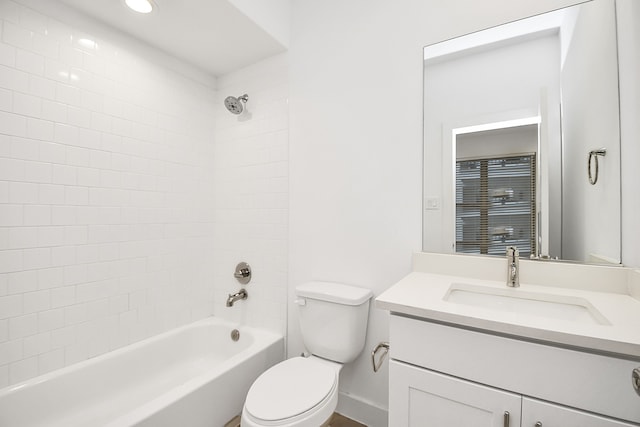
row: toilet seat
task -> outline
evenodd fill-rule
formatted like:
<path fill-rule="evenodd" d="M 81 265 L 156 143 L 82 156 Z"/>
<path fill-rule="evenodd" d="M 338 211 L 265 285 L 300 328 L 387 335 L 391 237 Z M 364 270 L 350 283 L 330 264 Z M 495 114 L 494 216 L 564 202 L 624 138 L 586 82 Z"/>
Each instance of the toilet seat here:
<path fill-rule="evenodd" d="M 294 426 L 298 423 L 302 425 L 320 425 L 330 417 L 337 404 L 338 373 L 342 365 L 313 357 L 294 357 L 278 364 L 263 373 L 253 384 L 248 393 L 243 412 L 243 421 L 250 425 L 263 426 Z"/>

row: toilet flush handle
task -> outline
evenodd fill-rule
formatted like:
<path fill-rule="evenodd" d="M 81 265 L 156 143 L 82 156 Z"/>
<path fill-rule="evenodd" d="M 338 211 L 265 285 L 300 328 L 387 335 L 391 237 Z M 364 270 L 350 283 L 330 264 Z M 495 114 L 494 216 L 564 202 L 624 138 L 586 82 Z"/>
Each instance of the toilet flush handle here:
<path fill-rule="evenodd" d="M 300 298 L 295 300 L 294 299 L 294 303 L 300 306 L 306 306 L 306 299 L 302 298 Z"/>

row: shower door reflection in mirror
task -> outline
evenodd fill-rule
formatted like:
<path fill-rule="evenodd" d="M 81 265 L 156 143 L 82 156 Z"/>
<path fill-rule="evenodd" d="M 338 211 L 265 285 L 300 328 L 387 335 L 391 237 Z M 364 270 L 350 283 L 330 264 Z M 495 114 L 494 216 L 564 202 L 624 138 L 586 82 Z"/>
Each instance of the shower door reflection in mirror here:
<path fill-rule="evenodd" d="M 615 9 L 614 0 L 595 0 L 583 4 L 537 16 L 429 46 L 424 49 L 424 195 L 425 199 L 423 249 L 432 252 L 504 255 L 505 246 L 518 246 L 522 255 L 589 262 L 620 263 L 620 144 Z M 588 151 L 601 148 L 608 150 L 606 156 L 599 159 L 600 180 L 593 186 L 587 176 Z"/>

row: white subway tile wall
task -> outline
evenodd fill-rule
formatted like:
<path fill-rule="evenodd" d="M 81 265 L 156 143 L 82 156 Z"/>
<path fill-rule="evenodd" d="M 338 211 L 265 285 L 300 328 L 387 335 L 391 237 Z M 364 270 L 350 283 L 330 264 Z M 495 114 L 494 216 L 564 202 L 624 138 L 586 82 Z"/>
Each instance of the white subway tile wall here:
<path fill-rule="evenodd" d="M 278 290 L 285 287 L 284 249 L 286 226 L 286 119 L 285 92 L 256 89 L 269 81 L 255 82 L 252 104 L 257 112 L 251 121 L 239 123 L 220 118 L 224 127 L 216 132 L 213 123 L 222 116 L 213 87 L 184 76 L 158 59 L 160 53 L 137 42 L 128 44 L 126 36 L 70 13 L 68 23 L 14 1 L 2 0 L 0 10 L 0 388 L 97 355 L 213 313 L 214 283 L 218 267 L 214 248 L 227 264 L 237 255 L 256 265 L 256 283 L 273 280 Z M 244 246 L 232 253 L 218 247 L 238 231 Z M 222 179 L 232 192 L 216 196 L 214 179 Z M 265 300 L 275 298 L 267 288 L 257 284 L 251 294 L 267 293 Z M 248 151 L 250 162 L 236 157 L 241 151 L 236 142 Z M 215 209 L 215 202 L 234 202 L 230 209 Z M 278 278 L 263 278 L 263 270 L 277 270 Z M 217 133 L 226 135 L 217 149 L 213 141 Z M 267 308 L 271 325 L 284 314 L 274 314 Z M 215 217 L 223 219 L 223 230 L 216 232 Z M 240 174 L 229 170 L 237 165 L 244 168 Z M 214 158 L 215 154 L 229 155 L 221 161 Z M 240 139 L 230 135 L 235 132 L 245 134 Z M 276 307 L 283 311 L 284 299 Z M 226 173 L 215 170 L 222 165 Z"/>
<path fill-rule="evenodd" d="M 218 78 L 218 90 L 215 104 L 216 140 L 215 161 L 215 262 L 213 267 L 215 288 L 215 315 L 251 326 L 264 328 L 286 334 L 287 294 L 288 223 L 288 61 L 286 53 L 275 56 L 243 69 Z M 225 302 L 228 294 L 237 292 L 241 287 L 232 274 L 239 261 L 249 262 L 253 272 L 253 278 L 247 286 L 248 300 L 236 302 L 233 307 L 226 307 Z M 243 115 L 237 116 L 226 110 L 222 102 L 226 96 L 238 97 L 247 93 L 249 97 Z"/>

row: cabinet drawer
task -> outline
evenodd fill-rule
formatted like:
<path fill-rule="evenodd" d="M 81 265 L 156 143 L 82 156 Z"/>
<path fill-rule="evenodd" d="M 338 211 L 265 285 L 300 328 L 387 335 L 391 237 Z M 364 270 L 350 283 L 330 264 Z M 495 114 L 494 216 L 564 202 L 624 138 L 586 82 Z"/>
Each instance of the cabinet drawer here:
<path fill-rule="evenodd" d="M 522 427 L 562 427 L 634 427 L 638 424 L 631 424 L 606 418 L 596 415 L 524 397 L 522 404 Z"/>
<path fill-rule="evenodd" d="M 633 422 L 640 423 L 640 398 L 632 388 L 631 377 L 632 370 L 640 366 L 640 361 L 633 361 L 546 345 L 419 320 L 392 314 L 390 324 L 391 358 L 440 372 L 521 394 Z"/>

